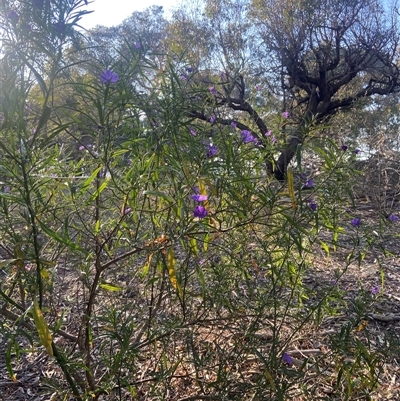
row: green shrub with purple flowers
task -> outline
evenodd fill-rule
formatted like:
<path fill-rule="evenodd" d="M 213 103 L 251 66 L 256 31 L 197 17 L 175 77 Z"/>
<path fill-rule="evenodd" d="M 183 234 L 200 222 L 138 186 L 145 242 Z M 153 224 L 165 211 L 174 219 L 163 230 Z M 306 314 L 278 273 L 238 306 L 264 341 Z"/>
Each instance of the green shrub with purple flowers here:
<path fill-rule="evenodd" d="M 217 88 L 199 85 L 187 59 L 166 56 L 162 67 L 155 65 L 140 41 L 107 68 L 99 71 L 99 59 L 71 62 L 75 53 L 83 52 L 85 37 L 76 29 L 88 3 L 82 0 L 3 1 L 0 20 L 4 38 L 1 52 L 0 133 L 0 245 L 3 280 L 0 289 L 0 339 L 7 349 L 5 367 L 13 380 L 20 380 L 14 366 L 19 357 L 41 355 L 53 376 L 41 377 L 41 391 L 48 399 L 105 400 L 204 399 L 255 400 L 316 399 L 322 395 L 318 380 L 328 371 L 332 394 L 338 399 L 359 399 L 376 388 L 387 347 L 375 348 L 358 335 L 368 308 L 378 295 L 383 279 L 372 292 L 364 288 L 352 302 L 346 299 L 342 281 L 350 265 L 361 263 L 368 253 L 375 234 L 352 212 L 351 187 L 357 177 L 352 165 L 357 156 L 344 145 L 327 140 L 323 146 L 312 140 L 323 127 L 308 125 L 311 140 L 298 148 L 296 162 L 287 169 L 287 182 L 279 182 L 268 174 L 265 164 L 266 154 L 277 154 L 284 137 L 282 126 L 291 114 L 277 111 L 275 120 L 267 122 L 271 130 L 259 135 L 236 114 L 228 121 L 217 112 Z M 316 260 L 339 250 L 344 253 L 342 269 L 329 273 L 325 285 L 308 286 Z M 329 353 L 304 338 L 305 333 L 316 335 L 326 320 L 345 312 L 351 317 L 329 336 Z M 320 166 L 318 177 L 303 168 L 303 153 L 318 155 Z M 303 343 L 315 352 L 304 356 L 294 348 Z M 196 119 L 205 104 L 209 114 Z M 389 219 L 394 223 L 399 219 L 393 213 Z"/>

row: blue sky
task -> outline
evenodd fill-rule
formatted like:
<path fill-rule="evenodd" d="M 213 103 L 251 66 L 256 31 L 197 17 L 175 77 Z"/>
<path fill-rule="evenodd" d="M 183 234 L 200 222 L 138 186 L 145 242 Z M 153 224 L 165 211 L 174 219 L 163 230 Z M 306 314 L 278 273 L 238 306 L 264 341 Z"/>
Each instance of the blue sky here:
<path fill-rule="evenodd" d="M 152 5 L 159 5 L 164 7 L 165 12 L 178 4 L 178 0 L 142 0 L 138 1 L 134 0 L 95 0 L 91 1 L 89 0 L 89 5 L 87 6 L 87 10 L 95 10 L 92 14 L 83 17 L 80 23 L 84 28 L 89 29 L 97 25 L 112 26 L 117 25 L 122 22 L 125 18 L 129 17 L 134 11 L 141 11 Z"/>

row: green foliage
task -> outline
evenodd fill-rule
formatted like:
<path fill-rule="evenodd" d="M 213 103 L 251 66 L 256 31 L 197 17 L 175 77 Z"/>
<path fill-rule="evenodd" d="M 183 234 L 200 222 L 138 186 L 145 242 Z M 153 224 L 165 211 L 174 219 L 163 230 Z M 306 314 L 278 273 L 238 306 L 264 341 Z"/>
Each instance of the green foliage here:
<path fill-rule="evenodd" d="M 115 45 L 113 62 L 105 65 L 98 53 L 77 47 L 76 26 L 84 12 L 84 1 L 9 2 L 2 8 L 2 22 L 8 36 L 1 62 L 5 67 L 2 76 L 6 90 L 1 99 L 0 158 L 0 246 L 7 254 L 0 266 L 5 276 L 0 289 L 1 308 L 0 331 L 7 343 L 6 369 L 14 381 L 13 361 L 24 353 L 38 353 L 43 346 L 60 372 L 45 384 L 56 398 L 84 400 L 117 399 L 179 399 L 179 388 L 186 387 L 194 397 L 236 400 L 282 400 L 303 396 L 313 400 L 322 395 L 318 385 L 328 371 L 333 394 L 341 399 L 358 399 L 379 384 L 384 349 L 374 348 L 368 336 L 367 311 L 376 297 L 363 288 L 346 298 L 342 282 L 354 262 L 362 263 L 372 242 L 368 227 L 353 221 L 351 191 L 354 155 L 333 141 L 320 141 L 319 135 L 326 127 L 305 125 L 304 134 L 309 140 L 296 149 L 297 162 L 287 170 L 287 183 L 275 181 L 265 170 L 265 160 L 278 152 L 290 130 L 280 110 L 267 110 L 273 132 L 252 137 L 265 126 L 259 117 L 263 105 L 230 113 L 221 109 L 217 97 L 201 83 L 201 73 L 187 73 L 193 54 L 160 54 L 147 48 L 147 39 L 131 44 L 129 35 Z M 338 251 L 343 252 L 343 265 L 317 285 L 310 285 L 316 264 Z M 320 340 L 327 343 L 318 347 L 309 340 L 328 320 L 343 315 L 348 316 L 336 332 Z M 219 91 L 235 90 L 243 78 L 237 72 L 231 88 L 214 75 L 210 77 Z M 31 41 L 20 37 L 25 16 L 33 15 Z M 318 176 L 304 166 L 308 156 L 319 160 Z M 226 23 L 226 18 L 210 9 L 207 15 L 215 23 Z M 21 16 L 17 24 L 7 16 L 10 7 Z M 223 38 L 232 51 L 231 37 Z M 301 354 L 302 345 L 313 352 Z M 138 21 L 138 32 L 147 24 Z M 19 339 L 30 348 L 21 349 Z M 90 59 L 80 59 L 80 51 Z"/>

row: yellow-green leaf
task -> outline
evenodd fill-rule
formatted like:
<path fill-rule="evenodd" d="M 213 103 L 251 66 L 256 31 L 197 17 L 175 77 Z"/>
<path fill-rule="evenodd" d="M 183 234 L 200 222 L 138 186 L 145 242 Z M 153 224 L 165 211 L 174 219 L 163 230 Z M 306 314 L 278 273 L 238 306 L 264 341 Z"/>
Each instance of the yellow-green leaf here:
<path fill-rule="evenodd" d="M 34 299 L 33 312 L 33 316 L 36 327 L 38 332 L 40 341 L 45 348 L 47 352 L 50 356 L 53 356 L 52 341 L 52 337 L 49 329 L 45 319 L 40 308 L 36 299 Z"/>
<path fill-rule="evenodd" d="M 175 266 L 175 260 L 173 247 L 168 250 L 168 258 L 167 256 L 168 264 L 168 270 L 171 283 L 174 288 L 178 291 L 179 295 L 183 296 L 182 295 L 182 289 L 179 283 L 176 275 Z"/>
<path fill-rule="evenodd" d="M 197 246 L 197 242 L 195 238 L 190 238 L 190 242 L 189 243 L 191 250 L 194 254 L 196 256 L 197 256 L 199 252 Z"/>
<path fill-rule="evenodd" d="M 106 283 L 102 283 L 98 285 L 104 289 L 110 291 L 115 291 L 113 292 L 120 291 L 123 289 L 120 287 L 112 284 Z"/>
<path fill-rule="evenodd" d="M 329 257 L 330 253 L 329 247 L 325 242 L 321 241 L 320 242 L 322 247 L 325 251 L 326 252 L 328 257 Z"/>
<path fill-rule="evenodd" d="M 295 211 L 296 209 L 296 201 L 294 189 L 294 182 L 293 173 L 293 169 L 290 165 L 287 169 L 287 177 L 288 189 L 289 193 L 292 203 L 292 207 Z"/>
<path fill-rule="evenodd" d="M 154 254 L 149 254 L 146 261 L 145 265 L 143 267 L 142 272 L 142 276 L 146 276 L 148 273 L 151 263 L 153 255 Z"/>

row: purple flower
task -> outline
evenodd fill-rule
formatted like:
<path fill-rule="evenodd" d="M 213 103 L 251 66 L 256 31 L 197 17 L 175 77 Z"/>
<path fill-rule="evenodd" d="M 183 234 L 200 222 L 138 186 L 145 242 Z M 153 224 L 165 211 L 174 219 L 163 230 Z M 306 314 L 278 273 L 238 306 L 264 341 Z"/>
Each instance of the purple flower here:
<path fill-rule="evenodd" d="M 256 91 L 259 91 L 261 89 L 260 85 L 256 85 L 255 87 Z"/>
<path fill-rule="evenodd" d="M 216 117 L 215 116 L 211 116 L 209 120 L 211 122 L 209 123 L 214 123 L 216 119 Z"/>
<path fill-rule="evenodd" d="M 285 110 L 282 114 L 283 117 L 287 119 L 288 118 L 290 117 L 290 113 L 286 111 Z"/>
<path fill-rule="evenodd" d="M 206 195 L 199 194 L 195 194 L 191 196 L 191 199 L 196 200 L 194 201 L 199 202 L 206 201 L 208 198 L 208 196 Z"/>
<path fill-rule="evenodd" d="M 132 163 L 132 160 L 127 160 L 127 166 L 130 167 L 131 167 Z"/>
<path fill-rule="evenodd" d="M 353 153 L 356 155 L 357 155 L 362 151 L 359 149 L 354 149 Z"/>
<path fill-rule="evenodd" d="M 361 220 L 358 218 L 354 218 L 351 220 L 351 224 L 355 227 L 359 227 L 361 223 Z"/>
<path fill-rule="evenodd" d="M 189 66 L 190 67 L 186 67 L 186 71 L 189 73 L 192 73 L 193 72 L 193 68 Z"/>
<path fill-rule="evenodd" d="M 194 209 L 193 214 L 194 217 L 203 218 L 205 218 L 208 214 L 208 213 L 205 207 L 201 205 L 197 205 Z"/>
<path fill-rule="evenodd" d="M 19 16 L 16 11 L 12 10 L 8 12 L 7 17 L 11 22 L 14 26 L 15 25 L 17 24 L 19 20 Z"/>
<path fill-rule="evenodd" d="M 190 129 L 190 134 L 193 136 L 197 136 L 197 134 L 195 130 L 194 129 Z"/>
<path fill-rule="evenodd" d="M 390 214 L 389 219 L 389 220 L 393 222 L 398 221 L 400 220 L 399 217 L 393 214 Z"/>
<path fill-rule="evenodd" d="M 141 43 L 140 42 L 136 42 L 135 45 L 135 47 L 138 51 L 141 47 Z"/>
<path fill-rule="evenodd" d="M 307 179 L 304 185 L 305 188 L 314 188 L 315 181 L 313 180 L 315 179 L 310 179 L 312 178 L 308 179 Z"/>
<path fill-rule="evenodd" d="M 372 295 L 376 295 L 379 291 L 379 287 L 378 286 L 374 286 L 371 290 Z"/>
<path fill-rule="evenodd" d="M 217 155 L 219 151 L 216 145 L 212 144 L 209 144 L 207 147 L 207 157 L 210 158 L 211 158 Z"/>
<path fill-rule="evenodd" d="M 195 193 L 196 194 L 200 194 L 200 189 L 198 185 L 194 186 L 192 189 Z"/>
<path fill-rule="evenodd" d="M 343 146 L 342 144 L 340 149 L 343 151 L 346 151 L 348 148 L 348 146 L 347 146 L 343 144 Z"/>
<path fill-rule="evenodd" d="M 124 209 L 124 215 L 128 214 L 133 210 L 129 207 L 128 207 Z"/>
<path fill-rule="evenodd" d="M 308 202 L 309 206 L 311 210 L 316 211 L 318 206 L 317 207 L 317 203 L 312 199 L 311 198 Z"/>
<path fill-rule="evenodd" d="M 11 191 L 9 186 L 5 186 L 7 187 L 4 187 L 4 193 L 10 193 Z"/>
<path fill-rule="evenodd" d="M 236 128 L 237 127 L 237 123 L 233 121 L 230 123 L 230 125 L 232 128 Z"/>
<path fill-rule="evenodd" d="M 243 143 L 249 143 L 253 142 L 254 143 L 258 143 L 258 139 L 252 135 L 250 131 L 246 130 L 243 130 L 241 134 L 242 136 Z"/>
<path fill-rule="evenodd" d="M 82 151 L 86 148 L 82 145 L 81 146 L 80 145 L 78 149 L 81 151 Z"/>
<path fill-rule="evenodd" d="M 277 141 L 276 137 L 272 136 L 271 139 L 270 138 L 272 144 L 275 144 Z"/>
<path fill-rule="evenodd" d="M 113 84 L 117 82 L 118 82 L 119 78 L 118 74 L 110 70 L 106 70 L 101 74 L 100 78 L 103 83 L 106 84 L 110 83 Z"/>
<path fill-rule="evenodd" d="M 217 95 L 218 92 L 217 91 L 214 86 L 212 86 L 208 88 L 210 93 L 213 95 Z"/>
<path fill-rule="evenodd" d="M 283 352 L 283 361 L 290 365 L 294 364 L 293 363 L 293 360 L 291 356 L 285 352 L 284 354 Z"/>
<path fill-rule="evenodd" d="M 272 135 L 272 131 L 270 130 L 266 132 L 265 135 L 266 136 L 271 136 Z"/>
<path fill-rule="evenodd" d="M 180 79 L 184 81 L 187 81 L 187 78 L 185 74 L 181 73 L 180 75 Z"/>

